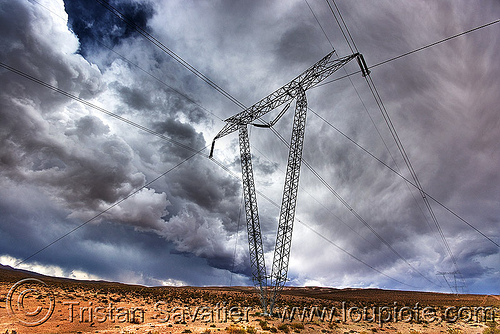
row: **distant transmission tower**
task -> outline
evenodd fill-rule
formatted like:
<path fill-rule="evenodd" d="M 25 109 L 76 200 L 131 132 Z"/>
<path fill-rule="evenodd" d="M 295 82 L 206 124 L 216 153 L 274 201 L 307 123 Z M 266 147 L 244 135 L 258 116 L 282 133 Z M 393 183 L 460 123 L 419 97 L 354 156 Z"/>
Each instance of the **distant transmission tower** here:
<path fill-rule="evenodd" d="M 452 271 L 454 272 L 437 272 L 437 275 L 442 275 L 445 281 L 449 287 L 451 291 L 455 293 L 457 296 L 459 293 L 459 288 L 463 290 L 465 286 L 465 284 L 458 284 L 457 277 L 458 276 L 460 276 L 460 272 L 456 271 Z M 454 283 L 453 288 L 450 283 L 446 277 L 448 275 L 453 275 Z"/>
<path fill-rule="evenodd" d="M 269 305 L 269 314 L 272 314 L 276 299 L 287 281 L 287 276 L 298 188 L 304 138 L 307 107 L 306 91 L 315 86 L 356 57 L 363 76 L 369 75 L 369 71 L 361 54 L 358 53 L 333 60 L 334 50 L 300 75 L 288 83 L 245 110 L 225 120 L 226 124 L 213 140 L 210 154 L 212 158 L 216 140 L 238 130 L 239 136 L 243 188 L 252 275 L 255 286 L 259 289 L 263 312 L 267 315 L 268 297 L 268 277 L 266 271 L 256 196 L 248 132 L 248 124 L 269 129 L 281 118 L 288 109 L 292 101 L 296 98 L 296 104 L 282 201 L 276 238 L 271 277 L 271 287 Z M 284 108 L 269 124 L 254 124 L 253 121 L 285 104 Z"/>

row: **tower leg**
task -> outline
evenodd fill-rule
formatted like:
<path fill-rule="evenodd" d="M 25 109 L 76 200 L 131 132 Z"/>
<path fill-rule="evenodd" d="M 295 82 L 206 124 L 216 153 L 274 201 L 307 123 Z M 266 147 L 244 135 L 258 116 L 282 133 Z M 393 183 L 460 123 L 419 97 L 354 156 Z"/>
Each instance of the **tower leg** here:
<path fill-rule="evenodd" d="M 245 209 L 249 247 L 250 259 L 254 284 L 259 289 L 263 313 L 267 314 L 267 279 L 265 263 L 259 219 L 256 196 L 252 164 L 251 159 L 250 146 L 248 134 L 247 125 L 239 125 L 239 138 L 241 162 L 244 200 L 245 204 Z"/>
<path fill-rule="evenodd" d="M 271 277 L 272 293 L 270 301 L 270 313 L 272 314 L 275 302 L 287 279 L 287 275 L 289 260 L 296 203 L 298 190 L 300 170 L 301 165 L 307 108 L 307 102 L 304 90 L 299 86 L 298 88 L 296 106 L 293 124 L 291 141 L 288 160 L 284 189 L 277 234 Z"/>

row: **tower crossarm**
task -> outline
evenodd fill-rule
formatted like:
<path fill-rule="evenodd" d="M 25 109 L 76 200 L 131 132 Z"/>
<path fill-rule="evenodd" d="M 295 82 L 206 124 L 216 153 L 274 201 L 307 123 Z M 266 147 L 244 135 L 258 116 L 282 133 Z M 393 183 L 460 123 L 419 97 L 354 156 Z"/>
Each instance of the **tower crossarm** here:
<path fill-rule="evenodd" d="M 334 55 L 334 51 L 332 51 L 297 77 L 288 83 L 262 99 L 250 107 L 241 112 L 230 117 L 225 120 L 226 124 L 216 136 L 213 141 L 210 156 L 212 156 L 214 147 L 215 140 L 237 131 L 240 125 L 248 124 L 252 122 L 280 106 L 295 99 L 299 93 L 315 86 L 353 59 L 358 57 L 358 62 L 363 63 L 361 54 L 354 54 L 340 58 L 332 59 Z M 368 69 L 362 67 L 363 74 Z"/>

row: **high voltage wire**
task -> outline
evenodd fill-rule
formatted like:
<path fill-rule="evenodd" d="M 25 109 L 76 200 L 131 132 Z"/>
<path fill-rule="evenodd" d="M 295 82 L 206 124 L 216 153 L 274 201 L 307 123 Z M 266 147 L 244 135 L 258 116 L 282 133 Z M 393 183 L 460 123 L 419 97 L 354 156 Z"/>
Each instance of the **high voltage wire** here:
<path fill-rule="evenodd" d="M 107 9 L 125 23 L 135 30 L 145 38 L 161 50 L 166 53 L 184 67 L 228 99 L 242 109 L 246 109 L 246 107 L 230 94 L 209 78 L 199 71 L 189 63 L 181 57 L 171 50 L 160 41 L 156 38 L 130 20 L 122 13 L 108 2 L 104 0 L 94 0 Z"/>
<path fill-rule="evenodd" d="M 468 30 L 449 37 L 443 39 L 416 49 L 405 53 L 400 55 L 372 65 L 370 68 L 373 68 L 387 63 L 395 60 L 409 55 L 420 51 L 425 49 L 442 43 L 450 40 L 464 35 L 475 31 L 492 25 L 500 22 L 500 18 L 496 20 L 485 24 Z"/>
<path fill-rule="evenodd" d="M 69 98 L 77 101 L 87 106 L 133 126 L 162 139 L 170 142 L 185 149 L 193 152 L 197 152 L 198 150 L 190 147 L 164 135 L 156 131 L 150 129 L 146 127 L 121 116 L 115 113 L 109 111 L 77 96 L 63 90 L 47 83 L 28 74 L 22 71 L 16 69 L 0 61 L 0 66 L 12 72 L 43 86 Z"/>
<path fill-rule="evenodd" d="M 353 144 L 370 156 L 385 167 L 401 178 L 408 184 L 409 184 L 418 190 L 418 186 L 395 169 L 379 158 L 362 146 L 355 141 L 346 134 L 336 127 L 330 122 L 317 113 L 313 110 L 309 108 L 312 113 L 322 120 L 336 131 L 343 136 Z M 482 236 L 498 247 L 500 247 L 500 244 L 497 243 L 481 231 L 471 224 L 469 223 L 463 218 L 450 209 L 441 202 L 428 193 L 423 191 L 426 197 L 430 198 L 437 204 L 463 222 Z"/>
<path fill-rule="evenodd" d="M 96 42 L 121 58 L 126 62 L 131 65 L 137 68 L 144 73 L 154 79 L 161 84 L 165 86 L 177 94 L 181 96 L 190 102 L 194 104 L 206 112 L 210 114 L 222 122 L 223 120 L 221 117 L 207 109 L 192 98 L 182 92 L 171 85 L 168 84 L 164 81 L 141 67 L 137 64 L 131 61 L 127 58 L 112 48 L 96 39 Z M 32 0 L 35 2 L 46 10 L 53 14 L 55 16 L 66 22 L 65 18 L 60 16 L 36 0 Z"/>
<path fill-rule="evenodd" d="M 363 107 L 370 119 L 372 124 L 375 128 L 378 135 L 384 145 L 396 167 L 400 171 L 399 167 L 393 155 L 380 132 L 376 124 L 364 102 L 361 97 L 361 96 L 347 72 L 346 68 L 344 66 L 343 69 L 346 75 L 354 89 Z M 321 24 L 319 20 L 314 11 L 307 0 L 304 0 L 324 35 L 333 50 L 335 51 L 335 49 L 325 30 Z M 407 188 L 411 194 L 413 199 L 423 216 L 431 231 L 432 229 L 426 215 L 425 215 L 416 198 L 410 188 L 408 184 L 405 182 Z M 327 2 L 331 11 L 337 23 L 340 24 L 331 5 Z M 339 57 L 336 51 L 335 54 Z M 312 111 L 309 107 L 307 108 Z M 344 33 L 344 37 L 346 37 Z"/>
<path fill-rule="evenodd" d="M 194 153 L 176 165 L 146 184 L 113 204 L 93 217 L 77 226 L 40 249 L 16 264 L 17 266 L 27 261 L 84 226 L 101 216 L 127 199 L 131 197 L 192 158 L 198 154 L 208 159 L 208 155 L 200 153 L 204 150 L 208 148 L 208 146 L 198 150 L 173 140 L 161 134 L 147 128 L 139 124 L 117 115 L 101 107 L 95 105 L 74 95 L 47 83 L 1 62 L 0 66 L 10 71 L 34 82 L 85 105 L 104 113 L 139 129 L 159 137 Z M 404 285 L 415 288 L 415 287 L 388 275 L 368 264 L 346 250 L 342 248 L 324 236 L 321 237 L 326 240 L 331 244 L 361 263 L 378 272 L 384 276 Z M 210 160 L 234 177 L 239 178 L 227 167 L 212 158 Z M 296 218 L 298 222 L 305 226 L 316 234 L 321 235 L 320 233 L 307 224 Z M 257 191 L 258 194 L 274 205 L 279 207 L 276 203 L 259 191 Z"/>
<path fill-rule="evenodd" d="M 177 164 L 144 185 L 113 204 L 106 209 L 93 216 L 93 217 L 87 220 L 56 239 L 16 264 L 18 266 L 27 261 L 59 241 L 101 216 L 118 205 L 141 191 L 149 186 L 153 183 L 161 178 L 181 165 L 197 155 L 203 150 L 209 147 L 208 146 L 194 153 Z"/>
<path fill-rule="evenodd" d="M 423 188 L 414 169 L 409 157 L 402 143 L 380 95 L 370 75 L 364 77 L 367 84 L 378 106 L 394 140 L 413 179 L 418 188 L 418 189 L 426 207 L 438 231 L 446 250 L 448 253 L 454 265 L 455 269 L 461 276 L 465 286 L 465 281 L 458 267 L 457 261 L 442 230 L 438 220 L 427 198 L 424 193 Z M 352 50 L 350 43 L 351 41 L 356 52 L 359 52 L 353 38 L 337 5 L 335 0 L 332 1 L 341 19 L 343 26 L 339 23 L 331 6 L 328 0 L 325 0 L 328 4 L 341 30 L 345 29 L 349 37 L 349 39 L 343 34 L 347 43 Z"/>
<path fill-rule="evenodd" d="M 124 56 L 103 43 L 96 41 L 101 45 L 113 53 L 117 55 L 129 64 L 137 68 L 143 72 L 147 75 L 151 77 L 161 84 L 167 87 L 174 92 L 179 95 L 183 97 L 190 102 L 194 104 L 206 112 L 210 114 L 219 120 L 223 122 L 223 119 L 214 113 L 204 107 L 186 94 L 183 93 L 151 73 L 147 71 L 141 67 L 137 64 L 131 61 Z"/>
<path fill-rule="evenodd" d="M 364 265 L 386 277 L 391 279 L 399 283 L 413 288 L 417 288 L 417 287 L 410 285 L 399 280 L 386 274 L 370 265 L 346 250 L 339 246 L 319 232 L 317 231 L 309 225 L 300 220 L 299 218 L 295 217 L 295 220 L 331 244 L 340 250 Z M 211 158 L 216 164 L 230 174 L 239 179 L 239 177 L 232 172 L 228 167 L 219 162 L 213 158 Z M 259 195 L 271 204 L 279 209 L 280 207 L 277 203 L 261 192 L 257 190 L 256 191 Z"/>
<path fill-rule="evenodd" d="M 434 222 L 437 229 L 454 265 L 456 270 L 461 277 L 465 286 L 465 281 L 462 274 L 458 268 L 457 261 L 445 237 L 438 220 L 426 196 L 422 186 L 400 139 L 377 89 L 370 75 L 365 79 L 370 90 L 378 106 L 402 156 L 427 208 L 431 217 Z M 335 1 L 336 0 L 332 0 L 342 22 L 343 28 L 336 16 L 328 0 L 325 0 L 330 8 L 333 15 L 340 28 L 349 47 L 352 52 L 351 42 L 357 53 L 358 50 L 350 32 Z M 387 61 L 376 64 L 378 66 L 421 50 L 466 34 L 499 22 L 500 20 L 496 20 L 487 24 L 469 30 L 444 39 L 393 58 Z M 349 40 L 345 35 L 343 27 L 344 27 L 349 37 Z"/>
<path fill-rule="evenodd" d="M 368 66 L 368 70 L 379 66 L 407 56 L 431 47 L 453 39 L 467 34 L 489 26 L 499 23 L 500 19 L 498 19 L 493 21 L 477 27 L 468 30 L 440 40 L 436 42 L 428 44 L 419 48 L 413 50 L 397 56 L 393 57 L 370 66 Z M 315 88 L 335 82 L 345 78 L 362 72 L 359 70 L 354 72 L 353 72 L 341 77 L 333 79 L 334 80 L 325 81 L 319 84 L 314 87 Z"/>
<path fill-rule="evenodd" d="M 461 221 L 473 229 L 478 233 L 497 246 L 500 247 L 500 245 L 471 224 L 463 218 L 436 199 L 421 189 L 415 184 L 403 176 L 401 173 L 394 169 L 378 158 L 354 141 L 341 131 L 315 112 L 308 108 L 310 110 L 317 116 L 365 152 L 403 179 L 408 183 L 424 193 L 426 197 L 430 198 L 439 205 Z M 398 56 L 392 58 L 369 67 L 372 68 L 389 62 L 422 50 L 474 31 L 481 29 L 500 22 L 500 19 L 491 22 L 446 38 Z M 360 73 L 362 71 L 357 71 L 327 82 L 318 84 L 316 87 L 346 78 L 348 78 L 352 75 Z M 308 2 L 305 0 L 307 4 L 333 49 L 333 46 Z M 327 0 L 328 5 L 334 16 L 337 23 L 341 25 Z M 349 45 L 349 42 L 341 27 L 341 30 Z M 388 150 L 387 144 L 385 145 L 387 149 Z M 389 150 L 389 154 L 392 156 Z M 364 105 L 362 99 L 361 101 Z M 393 162 L 394 158 L 392 158 Z"/>
<path fill-rule="evenodd" d="M 332 50 L 336 50 L 335 49 L 326 32 L 324 29 L 315 13 L 307 0 L 303 0 L 305 1 L 313 16 L 318 24 L 324 35 L 327 40 L 332 48 Z M 344 69 L 346 68 L 344 67 L 343 67 Z"/>
<path fill-rule="evenodd" d="M 437 284 L 430 280 L 408 263 L 406 259 L 403 257 L 387 242 L 355 211 L 345 201 L 340 195 L 327 184 L 319 175 L 317 176 L 320 180 L 342 203 L 348 209 L 354 214 L 357 219 L 370 229 L 370 231 L 394 253 L 400 258 L 409 266 L 420 275 L 433 284 Z M 364 102 L 350 77 L 348 78 L 356 93 L 370 119 L 383 143 L 396 166 L 398 166 L 394 158 L 380 132 L 376 124 L 370 114 Z M 312 8 L 309 4 L 307 0 L 304 0 L 309 8 L 317 23 L 337 56 L 338 56 L 333 45 Z M 327 3 L 336 21 L 340 27 L 340 23 L 335 14 L 328 0 Z M 419 209 L 423 212 L 410 189 L 408 184 L 404 183 L 412 195 Z M 430 228 L 430 225 L 428 221 L 424 213 L 424 217 Z M 347 38 L 342 29 L 341 30 L 347 42 Z M 342 21 L 347 28 L 341 14 L 340 16 Z M 354 54 L 354 51 L 349 44 L 350 49 Z M 353 38 L 349 32 L 348 32 L 349 37 Z M 347 75 L 347 71 L 344 66 L 344 70 Z M 338 12 L 338 8 L 334 2 L 335 6 Z M 354 46 L 358 53 L 358 49 Z"/>

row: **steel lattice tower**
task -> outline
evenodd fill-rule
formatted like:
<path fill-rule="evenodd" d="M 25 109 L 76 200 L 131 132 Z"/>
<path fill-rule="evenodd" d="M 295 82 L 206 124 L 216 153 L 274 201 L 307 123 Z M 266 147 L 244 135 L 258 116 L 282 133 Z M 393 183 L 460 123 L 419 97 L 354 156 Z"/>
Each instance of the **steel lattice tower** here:
<path fill-rule="evenodd" d="M 362 55 L 358 53 L 333 60 L 334 50 L 293 80 L 243 111 L 225 120 L 226 124 L 213 140 L 210 154 L 212 158 L 216 140 L 239 129 L 239 139 L 243 188 L 252 275 L 255 286 L 259 288 L 263 312 L 267 313 L 268 303 L 272 314 L 276 299 L 286 282 L 288 269 L 296 204 L 297 198 L 305 128 L 307 108 L 306 90 L 313 87 L 355 58 L 357 59 L 364 77 L 369 73 Z M 272 127 L 283 115 L 287 111 L 290 104 L 296 98 L 296 103 L 283 195 L 278 225 L 276 243 L 274 253 L 271 277 L 271 289 L 270 300 L 268 300 L 267 282 L 268 278 L 266 271 L 257 204 L 248 133 L 248 124 L 260 127 Z M 272 122 L 265 124 L 254 124 L 253 121 L 285 104 L 284 108 Z"/>

